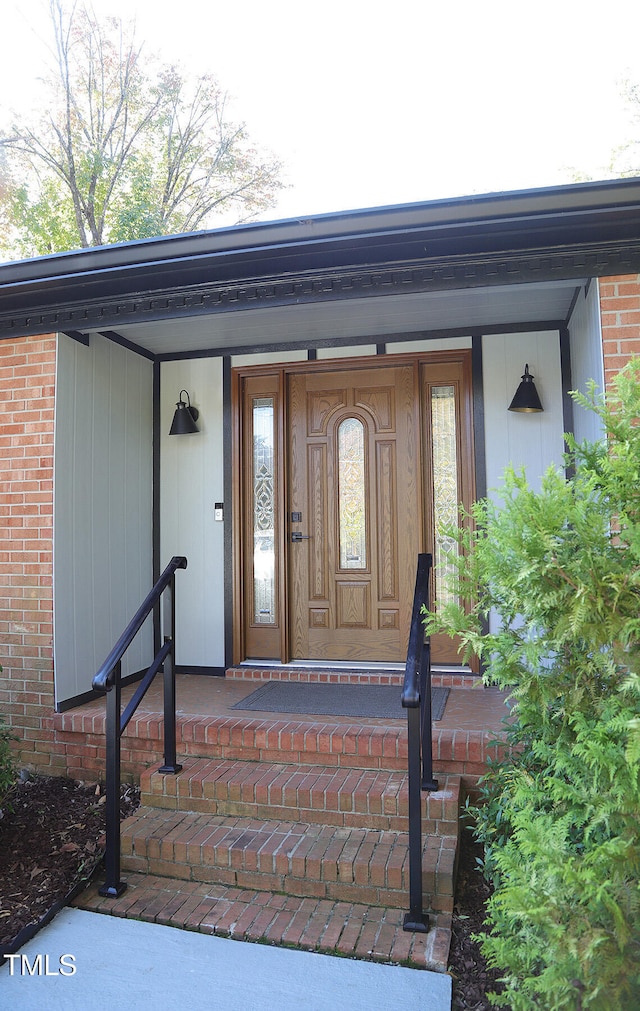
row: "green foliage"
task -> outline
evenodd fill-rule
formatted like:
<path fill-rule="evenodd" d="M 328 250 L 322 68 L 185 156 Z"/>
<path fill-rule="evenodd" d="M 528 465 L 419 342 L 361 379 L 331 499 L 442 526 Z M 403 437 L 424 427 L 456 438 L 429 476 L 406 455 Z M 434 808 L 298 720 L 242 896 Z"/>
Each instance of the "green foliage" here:
<path fill-rule="evenodd" d="M 16 768 L 13 759 L 10 747 L 10 741 L 17 739 L 0 716 L 0 807 L 16 779 Z"/>
<path fill-rule="evenodd" d="M 45 253 L 57 250 L 72 249 L 78 245 L 77 231 L 71 203 L 54 179 L 49 178 L 42 180 L 38 192 L 32 198 L 25 184 L 8 188 L 5 198 L 1 205 L 5 220 L 6 230 L 11 229 L 15 234 L 15 240 L 12 247 L 18 255 L 29 256 L 35 253 Z"/>
<path fill-rule="evenodd" d="M 449 560 L 457 569 L 454 590 L 469 606 L 450 604 L 426 619 L 429 630 L 459 635 L 466 656 L 476 653 L 486 662 L 486 680 L 510 691 L 509 747 L 497 755 L 483 784 L 483 802 L 475 810 L 477 833 L 485 847 L 485 872 L 495 884 L 482 945 L 489 962 L 504 972 L 505 992 L 494 1001 L 518 1011 L 566 1009 L 601 1011 L 625 1011 L 640 1004 L 640 578 L 640 364 L 635 360 L 618 376 L 616 390 L 606 402 L 591 392 L 575 399 L 599 413 L 607 438 L 600 444 L 570 444 L 571 479 L 553 468 L 545 474 L 540 492 L 531 491 L 522 472 L 506 471 L 501 503 L 479 502 L 460 531 L 449 531 L 460 547 Z"/>
<path fill-rule="evenodd" d="M 2 805 L 5 798 L 16 779 L 16 769 L 10 746 L 10 741 L 19 739 L 11 732 L 9 727 L 6 725 L 2 716 L 0 716 L 0 806 Z M 0 674 L 3 669 L 0 665 Z"/>
<path fill-rule="evenodd" d="M 232 214 L 235 222 L 249 219 L 270 206 L 281 186 L 279 160 L 253 147 L 243 124 L 234 123 L 228 115 L 227 97 L 213 76 L 186 74 L 176 66 L 162 66 L 136 42 L 134 30 L 114 18 L 97 19 L 90 4 L 66 4 L 66 0 L 49 0 L 53 41 L 51 62 L 42 80 L 41 114 L 35 119 L 23 116 L 0 141 L 0 236 L 7 250 L 26 256 L 208 228 L 220 213 Z"/>

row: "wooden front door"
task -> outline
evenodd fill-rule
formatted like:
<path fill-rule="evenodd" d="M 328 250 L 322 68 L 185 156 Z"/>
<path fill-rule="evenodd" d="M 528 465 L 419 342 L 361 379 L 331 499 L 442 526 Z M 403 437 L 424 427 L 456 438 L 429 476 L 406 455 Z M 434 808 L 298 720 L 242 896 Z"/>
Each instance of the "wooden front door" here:
<path fill-rule="evenodd" d="M 399 662 L 405 658 L 411 612 L 416 557 L 421 546 L 422 515 L 418 490 L 419 456 L 418 434 L 419 414 L 414 365 L 289 375 L 289 559 L 290 642 L 292 659 Z"/>
<path fill-rule="evenodd" d="M 234 470 L 236 489 L 234 496 L 234 660 L 255 659 L 401 663 L 405 661 L 417 557 L 420 550 L 434 553 L 432 596 L 446 599 L 442 578 L 447 540 L 441 524 L 456 524 L 459 503 L 469 510 L 473 497 L 473 454 L 470 351 L 454 351 L 361 360 L 258 367 L 234 370 Z M 458 663 L 457 644 L 444 636 L 432 637 L 432 657 L 435 663 Z"/>

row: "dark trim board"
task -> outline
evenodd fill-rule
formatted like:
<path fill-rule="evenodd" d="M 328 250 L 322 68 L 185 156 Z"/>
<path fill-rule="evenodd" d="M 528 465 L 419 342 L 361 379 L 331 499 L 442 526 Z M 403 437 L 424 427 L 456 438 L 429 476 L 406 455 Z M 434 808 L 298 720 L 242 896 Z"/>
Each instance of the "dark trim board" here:
<path fill-rule="evenodd" d="M 90 344 L 90 338 L 89 334 L 80 331 L 74 330 L 67 331 L 59 331 L 63 334 L 76 342 L 88 347 Z"/>
<path fill-rule="evenodd" d="M 483 358 L 482 335 L 475 335 L 472 339 L 472 383 L 475 472 L 475 494 L 476 500 L 486 497 L 486 459 L 484 413 L 483 364 Z"/>
<path fill-rule="evenodd" d="M 160 363 L 154 362 L 153 369 L 152 420 L 153 437 L 152 460 L 152 574 L 153 586 L 157 581 L 161 572 L 161 542 L 160 535 L 161 495 L 161 453 L 160 449 L 161 383 L 161 372 Z M 161 607 L 159 599 L 154 606 L 154 655 L 158 654 L 161 644 Z"/>
<path fill-rule="evenodd" d="M 156 359 L 155 354 L 143 348 L 139 345 L 129 340 L 117 332 L 112 330 L 107 331 L 97 331 L 100 335 L 109 340 L 148 359 L 154 363 Z"/>
<path fill-rule="evenodd" d="M 102 693 L 93 690 L 89 691 L 73 697 L 62 702 L 56 703 L 55 708 L 55 713 L 63 713 L 75 708 L 103 697 Z"/>
<path fill-rule="evenodd" d="M 231 434 L 233 424 L 232 401 L 231 360 L 228 356 L 223 359 L 223 429 L 227 434 L 227 438 L 223 439 L 223 477 L 224 499 L 224 579 L 224 646 L 225 666 L 231 666 L 233 658 L 233 614 L 234 610 L 233 569 L 233 538 L 234 534 L 233 521 L 233 450 Z"/>
<path fill-rule="evenodd" d="M 105 698 L 105 694 L 91 689 L 91 690 L 56 704 L 55 713 L 63 713 L 96 700 Z M 224 678 L 226 669 L 224 666 L 176 665 L 174 669 L 176 674 L 185 674 L 197 676 L 219 677 Z M 121 686 L 126 687 L 142 680 L 147 671 L 139 671 L 122 679 Z M 162 672 L 156 675 L 162 682 Z"/>
<path fill-rule="evenodd" d="M 63 713 L 80 706 L 96 700 L 105 698 L 105 693 L 91 689 L 88 691 L 58 703 L 55 704 L 55 713 Z M 142 680 L 146 670 L 140 670 L 121 679 L 121 685 L 124 687 Z"/>
<path fill-rule="evenodd" d="M 569 324 L 582 290 L 582 286 L 577 286 L 575 289 L 572 300 L 566 315 L 565 325 L 567 328 Z M 592 278 L 588 278 L 584 287 L 585 297 L 586 298 Z"/>
<path fill-rule="evenodd" d="M 560 355 L 561 377 L 563 420 L 564 433 L 573 433 L 574 419 L 574 404 L 569 392 L 572 388 L 571 345 L 568 327 L 563 327 L 560 331 Z M 571 478 L 574 473 L 574 468 L 568 467 L 566 473 L 567 478 Z M 565 442 L 565 449 L 568 448 Z"/>
<path fill-rule="evenodd" d="M 473 411 L 475 483 L 475 501 L 485 498 L 487 493 L 485 424 L 483 376 L 483 347 L 481 335 L 474 335 L 472 342 L 472 367 Z M 481 625 L 484 635 L 489 631 L 489 619 L 482 616 Z M 483 674 L 487 665 L 485 659 L 480 659 L 479 674 Z"/>
<path fill-rule="evenodd" d="M 174 666 L 176 674 L 181 674 L 197 676 L 216 677 L 225 678 L 226 666 L 178 665 Z"/>

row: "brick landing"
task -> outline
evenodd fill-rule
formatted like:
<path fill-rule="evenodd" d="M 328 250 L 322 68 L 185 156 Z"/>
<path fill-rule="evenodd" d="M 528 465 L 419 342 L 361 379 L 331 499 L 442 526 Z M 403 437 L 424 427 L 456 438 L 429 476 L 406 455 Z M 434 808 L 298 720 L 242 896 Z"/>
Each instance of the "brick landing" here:
<path fill-rule="evenodd" d="M 445 913 L 430 914 L 430 932 L 423 934 L 402 931 L 404 911 L 342 901 L 299 897 L 214 884 L 182 881 L 150 875 L 129 873 L 127 891 L 117 900 L 104 899 L 98 895 L 97 884 L 75 899 L 74 906 L 91 911 L 143 920 L 240 940 L 295 947 L 318 952 L 392 963 L 436 971 L 446 971 L 450 939 L 450 915 Z"/>
<path fill-rule="evenodd" d="M 284 752 L 292 763 L 407 770 L 406 720 L 398 719 L 347 718 L 323 716 L 294 716 L 284 713 L 242 713 L 232 707 L 253 690 L 256 681 L 180 674 L 176 679 L 178 752 L 180 761 L 189 757 L 222 758 L 227 760 L 282 761 Z M 436 774 L 460 774 L 470 787 L 485 770 L 489 743 L 502 729 L 502 719 L 506 713 L 503 694 L 494 688 L 479 689 L 452 686 L 442 720 L 434 723 L 433 755 Z M 47 731 L 56 741 L 56 752 L 65 760 L 67 774 L 81 780 L 103 778 L 106 758 L 104 700 L 99 700 L 46 719 Z M 162 763 L 162 684 L 158 677 L 122 737 L 122 776 L 138 781 L 144 768 Z M 133 688 L 123 690 L 123 706 L 131 695 Z"/>

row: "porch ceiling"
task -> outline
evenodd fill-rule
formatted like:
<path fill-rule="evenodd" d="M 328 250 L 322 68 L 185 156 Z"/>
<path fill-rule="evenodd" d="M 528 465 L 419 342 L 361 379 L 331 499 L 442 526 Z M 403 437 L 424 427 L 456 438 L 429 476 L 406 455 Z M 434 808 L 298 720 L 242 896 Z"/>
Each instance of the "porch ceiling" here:
<path fill-rule="evenodd" d="M 578 289 L 586 280 L 577 280 L 509 285 L 495 287 L 376 296 L 356 299 L 262 307 L 119 326 L 108 334 L 115 339 L 120 337 L 150 355 L 164 359 L 211 352 L 220 353 L 264 348 L 336 346 L 385 338 L 389 343 L 415 333 L 432 336 L 510 328 L 559 326 L 567 321 Z M 104 326 L 83 332 L 104 332 Z"/>

